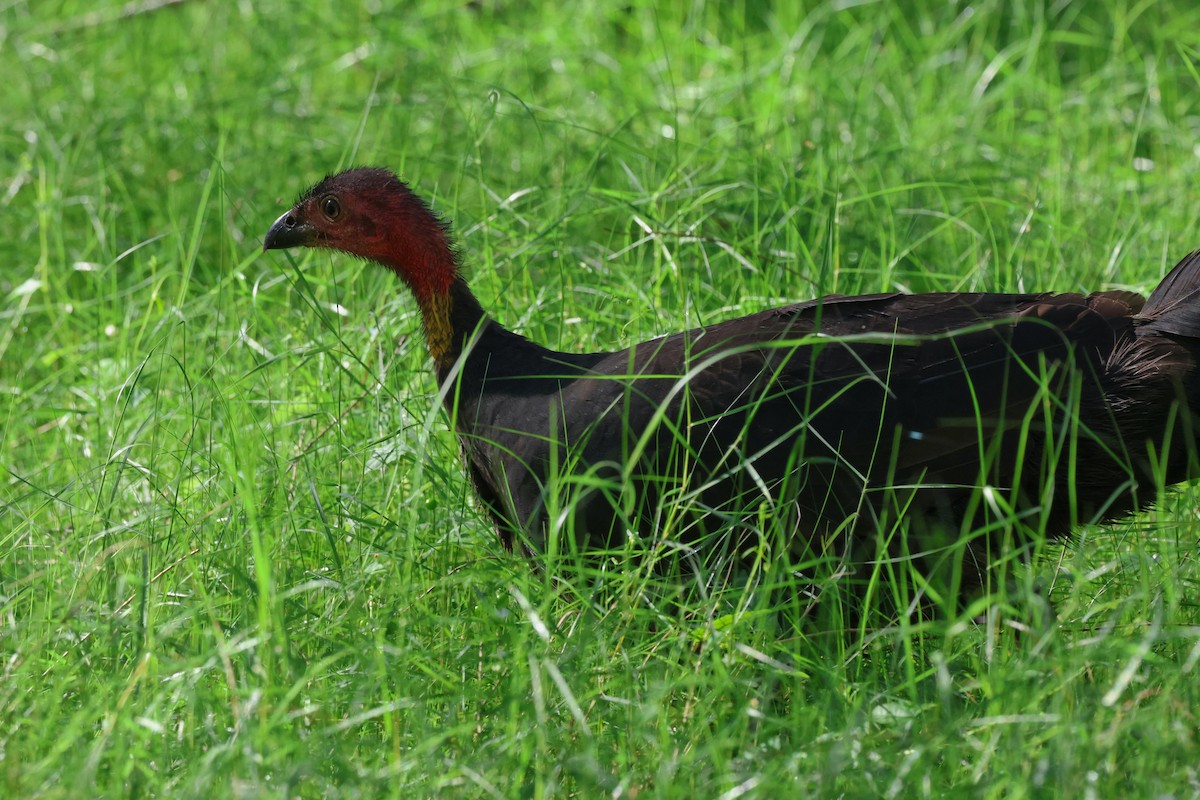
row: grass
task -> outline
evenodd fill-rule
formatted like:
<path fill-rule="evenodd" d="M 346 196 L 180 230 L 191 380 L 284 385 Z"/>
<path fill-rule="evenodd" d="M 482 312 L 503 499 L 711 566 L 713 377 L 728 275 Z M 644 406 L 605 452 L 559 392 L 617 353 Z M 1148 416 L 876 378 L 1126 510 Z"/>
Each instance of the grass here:
<path fill-rule="evenodd" d="M 827 292 L 1152 288 L 1176 259 L 1199 244 L 1200 10 L 1185 2 L 778 4 L 748 2 L 523 4 L 443 2 L 380 4 L 25 2 L 0 7 L 0 64 L 6 77 L 1 206 L 8 236 L 0 292 L 0 795 L 15 797 L 358 797 L 1195 796 L 1200 793 L 1200 620 L 1195 552 L 1200 493 L 1184 486 L 1126 524 L 1082 529 L 1068 546 L 1045 546 L 1030 575 L 1050 582 L 1058 619 L 1022 634 L 1020 609 L 1001 601 L 982 625 L 965 615 L 923 630 L 898 627 L 855 637 L 788 623 L 796 588 L 776 569 L 774 592 L 723 595 L 685 615 L 650 602 L 638 576 L 532 566 L 503 552 L 470 496 L 420 343 L 414 306 L 383 271 L 341 257 L 260 255 L 260 236 L 300 188 L 346 163 L 392 165 L 455 222 L 477 295 L 501 322 L 551 346 L 597 350 Z"/>

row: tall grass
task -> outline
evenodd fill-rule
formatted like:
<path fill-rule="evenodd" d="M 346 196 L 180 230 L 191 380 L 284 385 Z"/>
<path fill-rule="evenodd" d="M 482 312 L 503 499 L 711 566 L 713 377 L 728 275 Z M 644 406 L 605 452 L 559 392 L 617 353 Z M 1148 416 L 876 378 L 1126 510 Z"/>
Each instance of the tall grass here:
<path fill-rule="evenodd" d="M 1021 580 L 1046 582 L 1056 619 L 1034 626 L 1020 597 L 917 628 L 904 624 L 844 636 L 844 619 L 801 625 L 807 589 L 777 563 L 764 561 L 753 593 L 731 586 L 696 613 L 680 614 L 668 583 L 638 569 L 615 573 L 565 553 L 538 568 L 503 551 L 470 494 L 419 341 L 415 308 L 387 274 L 343 257 L 260 255 L 260 237 L 299 189 L 346 163 L 378 163 L 398 169 L 454 223 L 477 295 L 501 322 L 553 347 L 594 351 L 828 292 L 1151 288 L 1178 256 L 1196 246 L 1200 11 L 1185 2 L 765 4 L 751 2 L 508 4 L 87 3 L 12 2 L 0 9 L 0 65 L 6 78 L 0 206 L 8 241 L 0 287 L 0 794 L 13 797 L 706 796 L 1192 796 L 1198 792 L 1196 490 L 1164 490 L 1158 507 L 1121 525 L 1083 528 L 1068 546 L 1045 546 Z"/>

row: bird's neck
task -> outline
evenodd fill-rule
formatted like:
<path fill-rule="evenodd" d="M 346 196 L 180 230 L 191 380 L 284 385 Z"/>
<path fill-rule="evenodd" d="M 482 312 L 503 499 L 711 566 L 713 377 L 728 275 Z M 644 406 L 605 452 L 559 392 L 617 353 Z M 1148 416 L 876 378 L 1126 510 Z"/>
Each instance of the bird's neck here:
<path fill-rule="evenodd" d="M 456 351 L 461 351 L 461 333 L 454 330 L 455 307 L 463 304 L 455 304 L 452 291 L 418 298 L 427 348 L 438 369 L 442 369 L 444 364 L 451 363 L 457 356 Z M 482 310 L 475 301 L 474 306 L 482 318 Z M 464 294 L 474 300 L 464 284 Z M 462 283 L 461 279 L 456 279 L 455 283 Z"/>
<path fill-rule="evenodd" d="M 427 347 L 438 371 L 442 372 L 449 369 L 461 355 L 465 343 L 487 323 L 487 316 L 462 277 L 455 275 L 445 291 L 426 293 L 415 292 L 420 308 Z"/>
<path fill-rule="evenodd" d="M 443 378 L 462 360 L 461 368 L 469 371 L 477 360 L 491 365 L 491 371 L 521 370 L 542 355 L 550 352 L 504 329 L 488 317 L 460 274 L 455 250 L 447 230 L 424 205 L 410 203 L 399 213 L 405 224 L 394 225 L 403 235 L 387 237 L 382 250 L 371 254 L 371 258 L 389 269 L 408 285 L 420 309 L 427 348 L 438 372 Z M 490 356 L 493 352 L 500 357 L 496 365 Z"/>
<path fill-rule="evenodd" d="M 488 316 L 463 279 L 455 274 L 447 292 L 418 297 L 427 346 L 440 379 L 444 380 L 454 372 L 469 386 L 486 381 L 499 382 L 549 376 L 576 377 L 592 365 L 598 355 L 563 353 L 548 349 L 506 329 Z"/>

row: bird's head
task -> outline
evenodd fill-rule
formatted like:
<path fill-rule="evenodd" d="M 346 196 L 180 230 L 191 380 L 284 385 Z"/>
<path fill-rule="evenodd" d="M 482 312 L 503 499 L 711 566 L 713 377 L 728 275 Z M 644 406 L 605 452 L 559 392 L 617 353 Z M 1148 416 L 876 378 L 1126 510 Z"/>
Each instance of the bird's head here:
<path fill-rule="evenodd" d="M 445 224 L 391 171 L 380 168 L 355 168 L 327 177 L 302 194 L 293 207 L 274 222 L 264 238 L 263 250 L 299 247 L 320 247 L 338 250 L 387 266 L 407 282 L 420 300 L 447 292 L 457 270 L 457 262 Z"/>

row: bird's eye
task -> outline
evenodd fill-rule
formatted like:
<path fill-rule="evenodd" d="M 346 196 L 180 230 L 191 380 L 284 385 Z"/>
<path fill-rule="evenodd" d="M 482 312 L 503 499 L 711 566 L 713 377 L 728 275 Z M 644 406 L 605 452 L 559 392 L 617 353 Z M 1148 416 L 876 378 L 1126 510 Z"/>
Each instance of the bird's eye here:
<path fill-rule="evenodd" d="M 325 216 L 331 220 L 335 220 L 341 215 L 341 207 L 339 201 L 333 196 L 328 196 L 322 200 L 321 206 Z"/>

